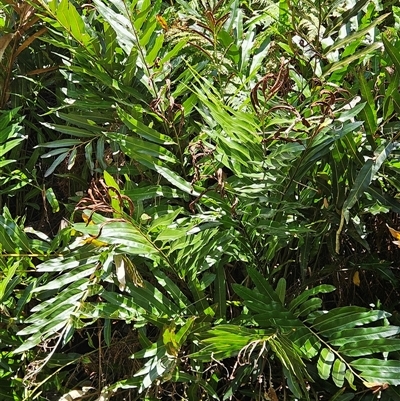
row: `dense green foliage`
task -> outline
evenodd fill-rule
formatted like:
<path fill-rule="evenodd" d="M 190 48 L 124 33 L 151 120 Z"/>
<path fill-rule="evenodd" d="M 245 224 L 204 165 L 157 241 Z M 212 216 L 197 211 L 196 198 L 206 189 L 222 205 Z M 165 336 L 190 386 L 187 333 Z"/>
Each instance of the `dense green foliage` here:
<path fill-rule="evenodd" d="M 385 1 L 232 0 L 227 1 L 51 0 L 24 1 L 2 0 L 0 12 L 0 193 L 1 307 L 0 346 L 0 400 L 153 400 L 157 399 L 278 400 L 398 400 L 400 396 L 400 322 L 396 312 L 399 293 L 399 250 L 385 224 L 398 229 L 400 178 L 399 144 L 400 80 L 400 8 Z"/>

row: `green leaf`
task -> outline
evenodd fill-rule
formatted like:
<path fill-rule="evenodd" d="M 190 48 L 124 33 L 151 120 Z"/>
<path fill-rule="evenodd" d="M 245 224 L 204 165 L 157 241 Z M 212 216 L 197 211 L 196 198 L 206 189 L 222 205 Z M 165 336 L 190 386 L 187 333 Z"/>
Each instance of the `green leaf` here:
<path fill-rule="evenodd" d="M 250 329 L 240 326 L 229 324 L 221 324 L 202 334 L 202 338 L 201 342 L 205 345 L 199 351 L 191 355 L 194 359 L 198 358 L 205 361 L 209 361 L 214 358 L 219 359 L 227 358 L 238 354 L 240 350 L 244 348 L 248 344 L 253 341 L 262 343 L 271 339 L 274 334 L 274 331 Z"/>
<path fill-rule="evenodd" d="M 149 358 L 154 356 L 159 352 L 165 352 L 166 348 L 162 341 L 162 339 L 161 339 L 156 342 L 152 343 L 151 343 L 144 349 L 138 351 L 131 355 L 131 358 L 134 359 Z M 148 339 L 145 340 L 148 341 Z"/>
<path fill-rule="evenodd" d="M 269 308 L 265 308 L 262 311 L 261 305 L 254 302 L 244 301 L 244 304 L 252 310 L 260 313 L 253 315 L 254 321 L 258 323 L 260 327 L 272 327 L 286 334 L 296 330 L 295 336 L 297 336 L 301 334 L 305 328 L 302 321 L 293 316 L 292 313 L 286 310 L 279 310 L 282 308 L 279 308 L 280 304 L 273 304 L 269 306 L 270 311 L 265 311 Z"/>
<path fill-rule="evenodd" d="M 65 148 L 61 147 L 63 148 L 58 148 L 54 149 L 49 152 L 46 153 L 41 156 L 42 159 L 48 158 L 59 155 L 60 154 L 64 153 L 68 153 L 70 150 L 69 148 Z"/>
<path fill-rule="evenodd" d="M 318 298 L 311 298 L 300 305 L 297 311 L 296 310 L 296 315 L 307 317 L 310 313 L 315 311 L 319 309 L 321 309 L 322 304 L 322 300 Z"/>
<path fill-rule="evenodd" d="M 85 146 L 85 158 L 86 162 L 90 169 L 90 171 L 93 175 L 94 166 L 95 168 L 94 163 L 92 159 L 93 155 L 93 145 L 92 141 L 89 141 Z"/>
<path fill-rule="evenodd" d="M 343 25 L 345 25 L 349 23 L 353 17 L 357 15 L 368 2 L 368 0 L 358 0 L 352 7 L 347 10 L 343 12 L 339 13 L 339 15 L 335 17 L 329 25 L 327 30 L 324 35 L 330 35 Z"/>
<path fill-rule="evenodd" d="M 159 165 L 154 165 L 154 169 L 162 176 L 171 184 L 175 186 L 179 189 L 193 196 L 199 197 L 200 193 L 190 184 L 177 174 L 171 170 L 163 166 Z"/>
<path fill-rule="evenodd" d="M 93 255 L 93 252 L 88 249 L 88 248 L 80 248 L 78 253 L 72 254 L 68 251 L 65 256 L 51 258 L 42 263 L 37 266 L 37 272 L 62 272 L 66 270 L 70 270 L 84 264 L 87 265 L 91 265 L 95 264 L 98 260 L 98 255 Z"/>
<path fill-rule="evenodd" d="M 400 53 L 390 42 L 385 35 L 386 34 L 382 34 L 382 39 L 385 49 L 387 52 L 397 71 L 398 72 L 400 72 Z"/>
<path fill-rule="evenodd" d="M 133 298 L 118 294 L 113 292 L 103 291 L 101 293 L 101 297 L 117 308 L 124 311 L 127 315 L 127 319 L 135 319 L 139 318 L 141 309 L 138 309 L 138 304 L 134 302 Z M 151 312 L 151 307 L 149 311 Z"/>
<path fill-rule="evenodd" d="M 382 384 L 380 385 L 386 384 L 394 386 L 399 386 L 400 384 L 400 379 L 398 373 L 386 372 L 382 371 L 378 372 L 373 371 L 371 375 L 369 372 L 364 372 L 359 375 L 368 383 L 372 383 L 374 388 L 375 387 L 380 384 Z"/>
<path fill-rule="evenodd" d="M 361 371 L 361 376 L 365 381 L 373 383 L 385 383 L 389 384 L 393 386 L 398 386 L 400 383 L 400 362 L 396 360 L 385 360 L 374 358 L 361 358 L 355 360 L 350 363 L 352 367 L 360 371 Z"/>
<path fill-rule="evenodd" d="M 321 351 L 320 356 L 318 360 L 317 365 L 318 372 L 320 376 L 323 380 L 327 380 L 330 376 L 332 366 L 335 360 L 335 354 L 330 350 L 324 347 Z"/>
<path fill-rule="evenodd" d="M 193 316 L 186 320 L 186 321 L 184 325 L 179 330 L 176 334 L 176 340 L 178 347 L 182 347 L 187 338 L 190 334 L 192 330 L 193 325 L 196 318 L 197 317 Z"/>
<path fill-rule="evenodd" d="M 328 48 L 323 50 L 327 53 L 332 52 L 337 49 L 344 47 L 348 44 L 355 41 L 355 40 L 360 38 L 369 33 L 371 29 L 380 23 L 390 15 L 389 13 L 381 15 L 377 18 L 375 18 L 371 24 L 364 28 L 344 37 L 344 38 L 340 40 L 336 40 L 334 44 Z"/>
<path fill-rule="evenodd" d="M 354 384 L 354 379 L 355 379 L 354 375 L 350 369 L 347 369 L 345 374 L 345 378 L 349 384 L 352 389 L 352 390 L 356 391 L 357 389 L 355 385 Z"/>
<path fill-rule="evenodd" d="M 53 213 L 57 213 L 60 209 L 59 204 L 53 189 L 52 188 L 48 188 L 45 193 L 46 193 L 46 198 L 50 204 L 52 208 Z"/>
<path fill-rule="evenodd" d="M 96 9 L 100 14 L 110 25 L 116 33 L 119 46 L 124 50 L 127 55 L 131 53 L 133 46 L 137 45 L 137 41 L 133 27 L 131 21 L 127 17 L 121 13 L 117 13 L 112 10 L 113 9 L 102 2 L 104 1 L 98 0 L 94 0 L 94 4 L 96 5 Z"/>
<path fill-rule="evenodd" d="M 379 310 L 368 310 L 364 308 L 354 306 L 342 307 L 333 309 L 315 319 L 312 326 L 317 329 L 319 333 L 328 336 L 344 329 L 358 326 L 386 318 L 390 316 L 389 313 Z"/>
<path fill-rule="evenodd" d="M 87 130 L 71 126 L 66 126 L 58 124 L 46 123 L 42 123 L 42 125 L 46 127 L 56 131 L 60 133 L 64 133 L 72 136 L 76 136 L 79 138 L 92 138 L 96 136 L 96 134 Z M 71 140 L 64 139 L 66 140 L 60 140 L 56 141 L 57 145 L 63 143 L 62 141 L 64 141 L 64 145 L 63 146 Z M 74 141 L 74 145 L 82 142 L 81 141 Z M 53 143 L 46 143 L 47 147 Z"/>
<path fill-rule="evenodd" d="M 59 305 L 76 302 L 74 301 L 80 298 L 90 283 L 84 278 L 76 281 L 66 288 L 58 293 L 53 297 L 45 299 L 54 294 L 50 293 L 43 294 L 43 301 L 39 304 L 34 306 L 31 311 L 35 313 L 28 318 L 27 317 L 26 322 L 29 323 L 33 322 L 39 316 L 45 316 L 55 311 Z M 34 293 L 36 291 L 31 291 Z"/>
<path fill-rule="evenodd" d="M 132 48 L 131 52 L 125 64 L 125 67 L 124 72 L 122 75 L 122 82 L 124 86 L 131 86 L 133 81 L 134 80 L 137 73 L 137 67 L 138 51 L 136 48 Z M 111 53 L 109 57 L 113 60 L 114 54 L 111 49 L 110 53 Z"/>
<path fill-rule="evenodd" d="M 63 26 L 66 31 L 74 37 L 74 39 L 78 41 L 88 49 L 92 49 L 91 43 L 93 39 L 86 31 L 84 23 L 81 17 L 73 5 L 69 0 L 61 0 L 56 9 L 56 17 L 59 23 Z"/>
<path fill-rule="evenodd" d="M 358 73 L 358 78 L 360 83 L 360 87 L 361 93 L 363 97 L 363 100 L 366 100 L 366 104 L 364 108 L 360 114 L 365 117 L 365 123 L 364 125 L 369 136 L 369 141 L 375 148 L 375 143 L 372 137 L 375 133 L 377 129 L 377 112 L 375 106 L 375 102 L 372 95 L 371 90 L 362 72 Z"/>
<path fill-rule="evenodd" d="M 371 372 L 370 375 L 373 372 L 378 373 L 382 372 L 383 373 L 396 373 L 400 379 L 400 361 L 396 360 L 385 360 L 374 358 L 360 358 L 350 362 L 351 366 L 362 372 Z"/>
<path fill-rule="evenodd" d="M 336 290 L 334 286 L 326 284 L 323 284 L 310 289 L 304 291 L 298 296 L 290 302 L 289 307 L 289 309 L 293 312 L 294 312 L 296 308 L 311 297 L 320 293 L 328 293 Z"/>
<path fill-rule="evenodd" d="M 2 249 L 9 253 L 15 253 L 19 254 L 23 252 L 29 253 L 33 253 L 31 244 L 26 233 L 22 229 L 11 216 L 10 212 L 5 205 L 3 208 L 3 214 L 0 218 L 0 242 Z"/>
<path fill-rule="evenodd" d="M 148 232 L 157 231 L 161 229 L 165 229 L 166 228 L 172 224 L 176 218 L 176 217 L 182 213 L 184 209 L 180 207 L 179 207 L 174 210 L 167 210 L 166 213 L 160 216 L 153 220 L 150 227 L 148 228 Z"/>
<path fill-rule="evenodd" d="M 65 273 L 57 278 L 42 286 L 35 288 L 32 292 L 43 292 L 49 290 L 59 289 L 70 283 L 79 281 L 82 278 L 88 277 L 96 271 L 98 265 L 92 265 L 82 264 L 77 268 Z"/>
<path fill-rule="evenodd" d="M 286 292 L 286 281 L 284 278 L 280 278 L 277 284 L 276 290 L 275 291 L 278 296 L 280 301 L 282 301 L 281 302 L 283 306 L 285 302 Z"/>
<path fill-rule="evenodd" d="M 2 303 L 5 301 L 4 297 L 9 295 L 8 293 L 10 289 L 9 290 L 10 282 L 12 286 L 12 281 L 15 277 L 14 276 L 19 266 L 18 263 L 13 263 L 13 265 L 11 266 L 3 277 L 0 283 L 0 303 Z M 14 286 L 18 284 L 18 279 L 14 284 Z"/>
<path fill-rule="evenodd" d="M 4 144 L 0 145 L 0 157 L 4 156 L 7 153 L 12 149 L 19 145 L 25 138 L 16 138 L 18 139 L 13 139 L 8 141 Z"/>
<path fill-rule="evenodd" d="M 382 204 L 391 208 L 393 212 L 398 213 L 400 213 L 400 205 L 397 199 L 396 198 L 384 193 L 382 189 L 377 189 L 372 186 L 370 187 L 369 187 L 367 191 L 372 197 L 374 199 L 382 203 Z"/>
<path fill-rule="evenodd" d="M 86 223 L 77 223 L 73 225 L 74 229 L 90 236 L 95 237 L 100 241 L 110 245 L 117 245 L 120 249 L 133 255 L 138 254 L 146 254 L 151 257 L 159 253 L 158 248 L 154 246 L 147 236 L 145 232 L 143 232 L 137 227 L 126 222 L 116 222 L 110 221 L 101 228 L 95 224 L 86 225 Z"/>
<path fill-rule="evenodd" d="M 42 326 L 41 332 L 37 332 L 33 335 L 20 346 L 16 349 L 12 351 L 15 355 L 26 351 L 36 346 L 43 341 L 52 336 L 60 330 L 64 328 L 68 322 L 68 318 L 73 312 L 72 306 L 71 309 L 67 309 L 59 318 L 51 320 L 51 322 L 45 326 Z"/>
<path fill-rule="evenodd" d="M 340 359 L 336 359 L 333 365 L 332 374 L 332 378 L 337 387 L 342 387 L 344 382 L 345 374 L 347 365 L 341 360 Z"/>
<path fill-rule="evenodd" d="M 57 140 L 37 145 L 37 147 L 52 148 L 63 148 L 70 147 L 83 144 L 81 143 L 83 142 L 77 139 L 59 139 L 61 140 Z"/>
<path fill-rule="evenodd" d="M 1 131 L 10 125 L 11 121 L 14 119 L 21 107 L 17 107 L 10 110 L 2 110 L 2 112 L 0 115 L 0 131 Z M 0 141 L 1 142 L 8 139 L 0 136 L 1 140 Z"/>
<path fill-rule="evenodd" d="M 77 153 L 77 149 L 76 147 L 72 149 L 69 155 L 68 160 L 67 170 L 71 170 L 75 164 Z"/>
<path fill-rule="evenodd" d="M 146 61 L 149 65 L 153 64 L 154 61 L 157 56 L 158 56 L 159 52 L 163 45 L 164 41 L 164 35 L 162 34 L 157 35 L 157 36 L 151 49 L 147 55 L 146 57 Z"/>
<path fill-rule="evenodd" d="M 395 336 L 395 335 L 400 334 L 400 327 L 396 326 L 386 326 L 384 327 L 377 327 L 355 328 L 340 330 L 333 333 L 330 337 L 330 344 L 334 346 L 341 346 L 347 343 L 351 342 L 355 342 L 363 340 L 372 340 Z"/>
<path fill-rule="evenodd" d="M 165 145 L 172 145 L 176 143 L 168 136 L 163 134 L 143 123 L 126 112 L 122 108 L 118 107 L 117 108 L 118 115 L 124 124 L 130 129 L 138 135 L 149 141 Z"/>
<path fill-rule="evenodd" d="M 171 297 L 174 301 L 184 312 L 188 311 L 190 315 L 195 313 L 195 309 L 194 307 L 185 295 L 181 290 L 175 281 L 173 280 L 160 270 L 157 269 L 152 271 L 158 283 L 171 295 Z"/>
<path fill-rule="evenodd" d="M 363 340 L 353 343 L 347 343 L 339 348 L 339 352 L 347 356 L 359 356 L 370 355 L 378 353 L 387 352 L 400 351 L 400 339 L 384 339 L 372 340 Z"/>
<path fill-rule="evenodd" d="M 84 114 L 84 113 L 73 112 L 63 113 L 58 110 L 55 114 L 60 118 L 69 123 L 80 128 L 87 129 L 85 130 L 97 132 L 101 135 L 101 129 L 102 131 L 101 124 L 107 123 L 109 119 L 106 115 L 97 114 L 96 112 Z M 48 143 L 51 144 L 58 141 L 54 141 Z M 75 140 L 71 139 L 71 141 L 79 141 Z M 68 141 L 69 139 L 65 140 Z"/>
<path fill-rule="evenodd" d="M 127 283 L 132 295 L 133 302 L 155 316 L 159 316 L 163 315 L 171 318 L 174 314 L 179 315 L 179 308 L 170 300 L 163 294 L 154 287 L 148 282 L 144 282 L 143 288 L 137 287 L 131 283 Z"/>
<path fill-rule="evenodd" d="M 354 61 L 359 61 L 363 59 L 365 57 L 381 47 L 381 43 L 379 42 L 374 42 L 374 43 L 368 46 L 357 52 L 352 55 L 345 58 L 344 59 L 334 63 L 322 74 L 322 78 L 325 78 L 334 72 L 347 66 Z"/>
<path fill-rule="evenodd" d="M 112 132 L 104 132 L 105 136 L 113 140 L 121 145 L 125 152 L 134 155 L 138 155 L 138 160 L 141 160 L 140 155 L 148 156 L 150 158 L 154 157 L 167 162 L 174 163 L 178 162 L 176 156 L 165 148 L 161 146 L 130 136 L 123 134 Z"/>
<path fill-rule="evenodd" d="M 141 4 L 141 9 L 137 16 L 135 20 L 135 27 L 138 31 L 139 30 L 143 29 L 143 24 L 149 20 L 151 15 L 150 13 L 152 10 L 151 4 L 149 0 L 144 0 Z"/>
<path fill-rule="evenodd" d="M 226 299 L 226 276 L 224 267 L 221 264 L 216 266 L 216 278 L 214 284 L 214 299 L 218 306 L 216 313 L 216 318 L 226 319 L 227 304 Z"/>
<path fill-rule="evenodd" d="M 248 273 L 255 285 L 259 292 L 264 295 L 272 301 L 277 302 L 281 302 L 279 297 L 278 294 L 274 291 L 272 287 L 268 282 L 256 269 L 252 268 L 248 268 Z"/>
<path fill-rule="evenodd" d="M 157 349 L 156 353 L 153 357 L 149 359 L 139 371 L 135 373 L 134 377 L 139 377 L 143 376 L 140 384 L 139 391 L 141 392 L 150 387 L 158 378 L 162 376 L 171 369 L 172 365 L 176 363 L 174 358 L 167 354 L 165 346 Z"/>
<path fill-rule="evenodd" d="M 270 298 L 253 290 L 237 284 L 233 284 L 232 287 L 236 294 L 240 296 L 244 301 L 245 304 L 254 311 L 260 313 L 264 312 L 267 307 L 272 305 L 277 308 L 277 304 L 281 305 L 280 300 L 271 302 Z"/>
<path fill-rule="evenodd" d="M 187 39 L 183 37 L 179 41 L 173 48 L 172 50 L 171 50 L 161 59 L 160 64 L 162 65 L 168 62 L 176 56 L 177 56 L 182 49 L 187 43 Z"/>
<path fill-rule="evenodd" d="M 390 154 L 394 147 L 394 143 L 390 142 L 375 159 L 368 159 L 358 174 L 348 196 L 343 205 L 343 210 L 347 210 L 351 209 L 362 195 L 368 188 L 381 166 Z"/>

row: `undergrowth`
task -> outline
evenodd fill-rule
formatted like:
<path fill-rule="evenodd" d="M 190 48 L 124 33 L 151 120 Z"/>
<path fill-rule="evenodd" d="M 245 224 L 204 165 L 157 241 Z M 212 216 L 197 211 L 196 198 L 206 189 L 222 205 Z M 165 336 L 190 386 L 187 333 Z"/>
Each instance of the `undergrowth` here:
<path fill-rule="evenodd" d="M 1 346 L 0 393 L 2 400 L 154 400 L 158 399 L 279 400 L 398 400 L 400 379 L 398 298 L 399 222 L 399 88 L 400 73 L 399 8 L 375 1 L 246 1 L 119 1 L 115 0 L 3 2 L 0 13 L 1 92 L 0 147 Z"/>

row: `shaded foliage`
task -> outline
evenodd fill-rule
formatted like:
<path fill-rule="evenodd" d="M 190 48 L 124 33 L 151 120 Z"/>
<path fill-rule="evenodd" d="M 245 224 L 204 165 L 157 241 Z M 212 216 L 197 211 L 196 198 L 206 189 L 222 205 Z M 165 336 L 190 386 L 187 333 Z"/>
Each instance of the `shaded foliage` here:
<path fill-rule="evenodd" d="M 3 400 L 94 399 L 297 399 L 397 399 L 399 379 L 398 265 L 399 250 L 386 226 L 398 227 L 399 200 L 398 93 L 400 67 L 398 29 L 400 9 L 384 7 L 378 2 L 238 1 L 221 2 L 179 1 L 171 5 L 165 2 L 98 0 L 89 3 L 51 0 L 28 3 L 3 2 L 1 12 L 2 114 L 0 120 L 0 160 L 3 210 L 0 217 L 1 269 L 1 358 L 0 393 Z"/>

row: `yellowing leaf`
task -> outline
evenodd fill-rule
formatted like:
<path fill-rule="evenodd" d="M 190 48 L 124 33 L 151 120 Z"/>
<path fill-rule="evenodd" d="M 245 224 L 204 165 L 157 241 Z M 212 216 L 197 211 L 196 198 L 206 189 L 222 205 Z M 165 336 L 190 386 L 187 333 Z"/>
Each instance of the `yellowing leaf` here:
<path fill-rule="evenodd" d="M 388 383 L 370 382 L 365 382 L 365 381 L 363 382 L 364 386 L 365 386 L 373 391 L 373 395 L 374 394 L 380 391 L 385 390 L 389 387 L 389 385 Z"/>
<path fill-rule="evenodd" d="M 91 237 L 88 237 L 83 240 L 83 242 L 86 244 L 91 244 L 97 247 L 104 247 L 110 245 L 106 243 L 95 238 Z"/>
<path fill-rule="evenodd" d="M 94 223 L 91 219 L 90 216 L 89 216 L 84 213 L 82 213 L 82 219 L 87 225 L 91 224 L 95 224 Z"/>
<path fill-rule="evenodd" d="M 268 390 L 268 394 L 267 394 L 269 398 L 269 400 L 274 401 L 279 401 L 278 397 L 277 396 L 276 392 L 272 386 L 270 385 L 269 389 Z"/>
<path fill-rule="evenodd" d="M 353 276 L 353 284 L 357 286 L 360 286 L 360 278 L 359 271 L 356 271 Z"/>
<path fill-rule="evenodd" d="M 116 269 L 116 274 L 119 285 L 120 292 L 125 290 L 126 283 L 125 266 L 126 259 L 123 255 L 119 254 L 117 254 L 113 256 L 113 257 Z"/>
<path fill-rule="evenodd" d="M 385 386 L 387 387 L 388 386 L 387 383 L 371 382 L 367 382 L 365 381 L 363 382 L 364 386 L 365 386 L 369 388 Z"/>
<path fill-rule="evenodd" d="M 168 25 L 166 21 L 161 15 L 157 15 L 156 18 L 157 21 L 166 32 L 169 28 Z"/>
<path fill-rule="evenodd" d="M 179 346 L 176 340 L 175 326 L 174 322 L 168 326 L 164 326 L 164 331 L 162 336 L 163 338 L 163 342 L 166 347 L 168 354 L 172 355 L 173 356 L 177 356 L 179 350 Z"/>
<path fill-rule="evenodd" d="M 388 224 L 386 224 L 391 234 L 396 240 L 400 240 L 400 232 L 395 230 L 396 229 L 391 228 Z"/>
<path fill-rule="evenodd" d="M 81 400 L 84 398 L 81 398 L 91 390 L 95 388 L 91 387 L 82 387 L 82 390 L 73 390 L 63 395 L 59 400 L 60 401 L 66 401 Z"/>
<path fill-rule="evenodd" d="M 140 287 L 144 286 L 143 280 L 136 267 L 130 259 L 124 255 L 116 254 L 113 258 L 115 263 L 117 279 L 119 283 L 119 290 L 124 291 L 126 285 L 126 281 L 128 277 L 132 282 L 133 282 L 135 286 Z"/>
<path fill-rule="evenodd" d="M 397 241 L 393 241 L 393 243 L 399 247 L 400 247 L 400 232 L 392 228 L 387 224 L 386 224 L 391 234 Z"/>
<path fill-rule="evenodd" d="M 140 217 L 141 224 L 142 222 L 143 224 L 149 221 L 150 219 L 151 221 L 151 216 L 147 215 L 149 214 L 143 213 Z"/>
<path fill-rule="evenodd" d="M 14 33 L 7 33 L 9 34 L 2 35 L 0 38 L 0 61 L 2 60 L 4 53 L 7 47 L 13 38 L 14 37 Z"/>

